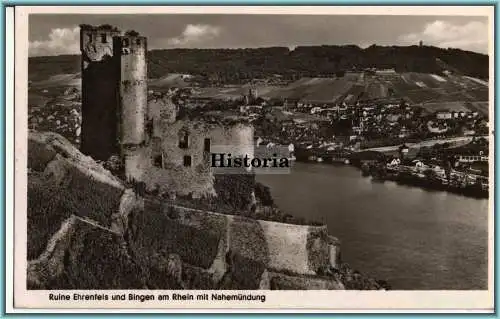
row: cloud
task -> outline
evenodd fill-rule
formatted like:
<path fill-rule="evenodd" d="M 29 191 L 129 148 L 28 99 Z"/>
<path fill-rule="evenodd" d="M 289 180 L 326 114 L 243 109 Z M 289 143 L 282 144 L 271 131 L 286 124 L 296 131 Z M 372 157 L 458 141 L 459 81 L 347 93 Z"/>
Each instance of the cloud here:
<path fill-rule="evenodd" d="M 405 34 L 399 37 L 399 40 L 405 44 L 418 44 L 419 41 L 423 41 L 424 44 L 432 45 L 445 48 L 457 48 L 484 53 L 488 53 L 488 43 L 489 33 L 487 22 L 472 21 L 465 24 L 459 25 L 439 20 L 427 24 L 421 32 Z"/>
<path fill-rule="evenodd" d="M 167 42 L 168 45 L 179 47 L 182 46 L 191 46 L 199 44 L 213 39 L 219 36 L 221 30 L 219 27 L 210 25 L 202 24 L 188 24 L 180 36 L 168 39 Z"/>
<path fill-rule="evenodd" d="M 77 26 L 73 28 L 55 28 L 50 31 L 49 35 L 48 40 L 36 41 L 29 41 L 29 56 L 45 56 L 50 55 L 73 54 L 79 54 L 79 27 Z"/>

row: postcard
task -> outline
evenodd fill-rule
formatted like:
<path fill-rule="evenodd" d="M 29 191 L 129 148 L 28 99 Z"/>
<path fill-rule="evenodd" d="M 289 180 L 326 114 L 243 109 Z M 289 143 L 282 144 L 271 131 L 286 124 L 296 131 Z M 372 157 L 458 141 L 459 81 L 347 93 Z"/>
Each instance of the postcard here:
<path fill-rule="evenodd" d="M 8 275 L 12 300 L 7 309 L 13 312 L 94 312 L 99 311 L 156 312 L 493 312 L 494 186 L 494 6 L 329 6 L 160 6 L 17 6 L 6 12 L 11 31 L 7 36 L 7 49 L 11 54 L 7 119 L 11 124 L 13 193 L 7 209 Z"/>

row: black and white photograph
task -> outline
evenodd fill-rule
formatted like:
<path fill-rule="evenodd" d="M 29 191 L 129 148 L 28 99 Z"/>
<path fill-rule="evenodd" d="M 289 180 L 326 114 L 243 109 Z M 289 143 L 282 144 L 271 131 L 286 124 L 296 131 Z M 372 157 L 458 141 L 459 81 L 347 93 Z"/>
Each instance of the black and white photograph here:
<path fill-rule="evenodd" d="M 446 7 L 411 10 L 399 14 L 381 10 L 353 12 L 331 6 L 329 10 L 312 13 L 313 7 L 295 7 L 286 12 L 233 11 L 157 12 L 108 10 L 102 13 L 79 11 L 26 13 L 25 91 L 22 106 L 16 99 L 16 112 L 23 108 L 25 133 L 26 204 L 16 208 L 16 228 L 20 219 L 25 240 L 16 239 L 16 257 L 20 250 L 27 267 L 15 267 L 14 272 L 23 272 L 26 293 L 47 292 L 45 301 L 53 306 L 68 299 L 88 305 L 94 302 L 140 302 L 169 300 L 169 306 L 181 302 L 220 302 L 264 308 L 271 301 L 265 291 L 370 291 L 375 297 L 397 291 L 440 291 L 491 292 L 493 288 L 493 87 L 493 7 L 458 15 Z M 156 290 L 176 292 L 160 296 L 152 294 Z"/>

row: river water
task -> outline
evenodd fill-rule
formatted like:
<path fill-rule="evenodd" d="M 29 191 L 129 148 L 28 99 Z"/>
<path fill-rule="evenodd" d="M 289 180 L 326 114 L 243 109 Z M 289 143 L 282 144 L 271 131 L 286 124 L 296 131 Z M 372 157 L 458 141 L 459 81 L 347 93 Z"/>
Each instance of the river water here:
<path fill-rule="evenodd" d="M 356 269 L 377 279 L 387 280 L 393 289 L 438 290 L 466 290 L 487 289 L 488 279 L 488 201 L 484 199 L 475 199 L 440 191 L 430 191 L 419 188 L 399 185 L 393 182 L 372 182 L 369 177 L 362 177 L 360 171 L 354 167 L 323 164 L 295 163 L 289 175 L 258 175 L 257 180 L 270 187 L 276 203 L 284 211 L 293 215 L 326 222 L 330 233 L 341 240 L 342 259 Z"/>

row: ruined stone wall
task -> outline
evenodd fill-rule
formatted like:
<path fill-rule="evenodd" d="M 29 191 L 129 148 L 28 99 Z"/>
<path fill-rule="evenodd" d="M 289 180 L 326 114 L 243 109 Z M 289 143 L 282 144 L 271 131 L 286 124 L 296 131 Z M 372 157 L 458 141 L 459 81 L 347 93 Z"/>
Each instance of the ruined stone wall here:
<path fill-rule="evenodd" d="M 176 119 L 178 108 L 173 102 L 171 98 L 167 96 L 152 96 L 148 101 L 148 120 L 154 121 L 153 130 L 152 136 L 161 138 L 162 132 L 162 127 L 166 125 L 174 123 Z"/>
<path fill-rule="evenodd" d="M 172 99 L 166 96 L 152 96 L 148 101 L 148 108 L 147 127 L 150 138 L 155 139 L 161 139 L 163 134 L 163 128 L 175 122 L 178 110 L 178 107 L 173 103 Z"/>
<path fill-rule="evenodd" d="M 215 257 L 222 260 L 213 260 L 214 265 L 218 262 L 225 264 L 228 260 L 228 252 L 239 255 L 249 261 L 257 261 L 270 271 L 277 273 L 281 272 L 298 276 L 304 275 L 315 276 L 320 268 L 329 266 L 337 268 L 339 262 L 340 242 L 328 234 L 327 226 L 314 226 L 298 225 L 251 219 L 239 216 L 234 216 L 164 204 L 164 211 L 176 215 L 176 220 L 187 225 L 193 223 L 193 227 L 201 220 L 225 218 L 225 228 L 222 232 L 227 234 L 221 238 L 225 243 L 218 248 L 223 249 Z M 220 232 L 220 228 L 212 230 Z M 229 269 L 225 265 L 223 269 Z M 247 268 L 247 272 L 253 271 Z"/>
<path fill-rule="evenodd" d="M 191 194 L 195 197 L 201 197 L 208 194 L 216 194 L 213 187 L 214 177 L 209 166 L 210 153 L 205 150 L 206 139 L 209 139 L 211 148 L 217 145 L 223 145 L 232 146 L 230 150 L 233 156 L 248 154 L 248 156 L 253 156 L 253 127 L 242 124 L 225 125 L 221 124 L 212 124 L 201 121 L 178 121 L 171 123 L 167 120 L 158 120 L 161 124 L 161 129 L 154 128 L 152 145 L 157 147 L 152 147 L 151 162 L 156 164 L 150 171 L 146 173 L 148 186 L 153 187 L 155 183 L 162 188 L 167 179 L 176 178 L 175 183 L 169 182 L 170 190 L 179 194 Z M 179 143 L 184 133 L 187 133 L 187 145 L 183 146 Z M 189 166 L 185 161 L 185 157 L 190 157 Z"/>
<path fill-rule="evenodd" d="M 137 181 L 144 181 L 145 179 L 144 175 L 147 171 L 151 169 L 152 162 L 151 161 L 151 146 L 147 145 L 132 147 L 128 147 L 124 149 L 122 154 L 125 176 L 128 181 L 134 180 Z"/>
<path fill-rule="evenodd" d="M 254 130 L 252 126 L 243 124 L 234 124 L 230 125 L 220 124 L 211 124 L 201 121 L 178 121 L 169 125 L 163 125 L 162 130 L 162 147 L 164 154 L 164 160 L 166 165 L 183 166 L 183 156 L 191 156 L 192 160 L 191 168 L 201 165 L 208 165 L 209 163 L 204 153 L 205 143 L 205 139 L 210 139 L 210 144 L 211 148 L 218 146 L 232 146 L 230 150 L 233 156 L 244 155 L 253 156 L 253 140 Z M 184 131 L 188 133 L 188 144 L 187 148 L 183 148 L 179 147 L 179 140 Z"/>
<path fill-rule="evenodd" d="M 118 102 L 119 62 L 114 53 L 113 37 L 119 35 L 119 31 L 114 29 L 94 27 L 85 27 L 80 30 L 80 47 L 82 55 L 82 113 L 81 136 L 81 149 L 83 153 L 99 160 L 105 160 L 119 151 L 117 131 L 118 127 L 117 118 Z"/>
<path fill-rule="evenodd" d="M 298 274 L 309 275 L 314 275 L 320 266 L 330 265 L 330 251 L 328 234 L 326 226 L 317 226 L 297 225 L 259 220 L 261 227 L 268 246 L 270 258 L 269 261 L 269 268 L 281 271 L 286 271 Z M 335 261 L 336 256 L 332 256 L 332 260 Z"/>

